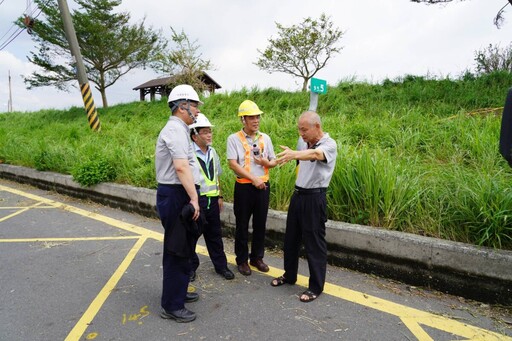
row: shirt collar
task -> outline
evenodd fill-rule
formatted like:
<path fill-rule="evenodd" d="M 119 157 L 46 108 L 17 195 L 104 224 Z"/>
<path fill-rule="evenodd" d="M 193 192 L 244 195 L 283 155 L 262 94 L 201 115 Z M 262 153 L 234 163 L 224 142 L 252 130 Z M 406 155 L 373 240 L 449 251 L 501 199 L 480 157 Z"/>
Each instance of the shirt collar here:
<path fill-rule="evenodd" d="M 243 129 L 242 127 L 241 132 L 243 133 L 246 138 L 251 138 L 252 140 L 251 136 L 246 133 Z M 255 133 L 255 139 L 253 140 L 257 140 L 261 134 L 259 130 Z"/>
<path fill-rule="evenodd" d="M 328 139 L 329 137 L 328 133 L 324 132 L 323 135 L 319 141 L 310 147 L 307 148 L 309 149 L 315 149 Z"/>
<path fill-rule="evenodd" d="M 198 152 L 201 153 L 201 154 L 206 156 L 207 154 L 210 150 L 210 146 L 207 146 L 207 150 L 205 154 L 198 145 L 194 142 L 193 142 L 196 153 Z"/>

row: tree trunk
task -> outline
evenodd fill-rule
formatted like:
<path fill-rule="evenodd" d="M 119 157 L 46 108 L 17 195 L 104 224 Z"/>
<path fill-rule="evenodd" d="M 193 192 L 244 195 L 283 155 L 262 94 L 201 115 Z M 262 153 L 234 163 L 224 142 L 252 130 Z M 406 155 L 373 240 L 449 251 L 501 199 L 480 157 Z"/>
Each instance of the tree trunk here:
<path fill-rule="evenodd" d="M 302 92 L 306 92 L 307 90 L 308 78 L 303 78 L 303 81 Z"/>
<path fill-rule="evenodd" d="M 105 71 L 103 70 L 102 69 L 99 73 L 99 80 L 97 84 L 97 89 L 100 91 L 102 99 L 103 107 L 103 108 L 107 108 L 108 107 L 108 103 L 106 95 L 105 76 Z"/>
<path fill-rule="evenodd" d="M 107 108 L 108 106 L 108 104 L 106 94 L 106 89 L 104 88 L 100 90 L 101 95 L 102 99 L 103 108 Z"/>

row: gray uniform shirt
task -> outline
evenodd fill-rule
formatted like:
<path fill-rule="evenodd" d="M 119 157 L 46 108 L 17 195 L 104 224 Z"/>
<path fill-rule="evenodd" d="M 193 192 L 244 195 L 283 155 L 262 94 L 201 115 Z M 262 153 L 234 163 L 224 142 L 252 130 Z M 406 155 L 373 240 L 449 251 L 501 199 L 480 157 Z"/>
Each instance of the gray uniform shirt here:
<path fill-rule="evenodd" d="M 155 157 L 156 179 L 159 184 L 181 184 L 175 168 L 173 164 L 173 159 L 188 159 L 192 172 L 195 184 L 199 185 L 200 181 L 199 166 L 194 152 L 194 148 L 189 133 L 189 127 L 179 117 L 171 116 L 166 124 L 159 134 L 156 145 Z"/>
<path fill-rule="evenodd" d="M 337 154 L 337 143 L 330 137 L 328 133 L 324 133 L 323 137 L 311 148 L 320 149 L 323 151 L 325 158 L 323 161 L 299 161 L 299 169 L 296 181 L 296 186 L 309 189 L 314 188 L 327 188 L 333 175 Z M 304 142 L 300 136 L 297 145 L 297 150 L 304 150 L 308 149 L 307 143 Z"/>
<path fill-rule="evenodd" d="M 229 136 L 227 140 L 227 150 L 226 152 L 228 160 L 235 160 L 241 167 L 245 167 L 245 150 L 243 145 L 239 138 L 237 132 Z M 264 147 L 260 154 L 265 157 L 271 160 L 275 159 L 275 154 L 272 142 L 270 138 L 267 134 L 259 132 L 258 134 L 263 135 L 263 141 Z M 264 169 L 262 165 L 257 165 L 254 161 L 254 156 L 251 152 L 250 165 L 251 174 L 256 176 L 260 176 L 264 175 Z M 247 140 L 249 147 L 256 143 L 259 145 L 257 137 L 255 141 L 242 130 L 241 130 Z"/>

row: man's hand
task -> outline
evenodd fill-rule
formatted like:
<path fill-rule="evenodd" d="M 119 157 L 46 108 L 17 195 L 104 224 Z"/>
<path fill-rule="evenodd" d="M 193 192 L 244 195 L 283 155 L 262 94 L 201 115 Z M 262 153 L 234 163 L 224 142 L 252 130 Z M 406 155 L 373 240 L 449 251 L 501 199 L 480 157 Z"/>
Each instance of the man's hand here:
<path fill-rule="evenodd" d="M 281 144 L 280 148 L 284 150 L 282 152 L 277 154 L 277 164 L 280 165 L 281 165 L 289 161 L 294 160 L 294 155 L 295 151 L 286 146 L 282 146 Z"/>
<path fill-rule="evenodd" d="M 200 210 L 199 205 L 197 200 L 191 200 L 190 203 L 194 208 L 195 209 L 194 214 L 192 218 L 195 221 L 197 221 L 200 215 Z"/>
<path fill-rule="evenodd" d="M 268 169 L 270 161 L 265 157 L 254 157 L 254 160 L 255 164 L 259 165 L 263 167 L 267 167 Z"/>
<path fill-rule="evenodd" d="M 261 179 L 256 177 L 252 182 L 253 186 L 254 186 L 259 189 L 265 190 L 267 187 L 265 183 Z"/>

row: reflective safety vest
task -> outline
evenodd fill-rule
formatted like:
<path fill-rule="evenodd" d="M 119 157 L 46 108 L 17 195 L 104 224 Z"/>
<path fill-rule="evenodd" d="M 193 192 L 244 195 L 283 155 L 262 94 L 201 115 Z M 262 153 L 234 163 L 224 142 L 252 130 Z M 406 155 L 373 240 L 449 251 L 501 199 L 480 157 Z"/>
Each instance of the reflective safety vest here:
<path fill-rule="evenodd" d="M 210 180 L 202 167 L 199 159 L 196 154 L 202 178 L 200 185 L 200 196 L 214 197 L 220 195 L 218 173 L 216 168 L 216 164 L 213 154 L 210 162 L 214 163 L 213 164 L 213 178 Z M 205 167 L 209 173 L 209 164 L 205 163 Z"/>
<path fill-rule="evenodd" d="M 251 171 L 251 157 L 252 149 L 247 140 L 245 135 L 242 131 L 238 131 L 237 135 L 242 144 L 245 151 L 244 160 L 244 169 L 250 173 Z M 263 182 L 268 182 L 269 178 L 269 171 L 267 167 L 264 167 L 264 175 L 259 177 Z M 258 141 L 260 152 L 262 155 L 264 148 L 263 135 L 259 134 Z M 244 178 L 237 177 L 236 182 L 246 184 L 253 182 L 251 180 Z"/>

